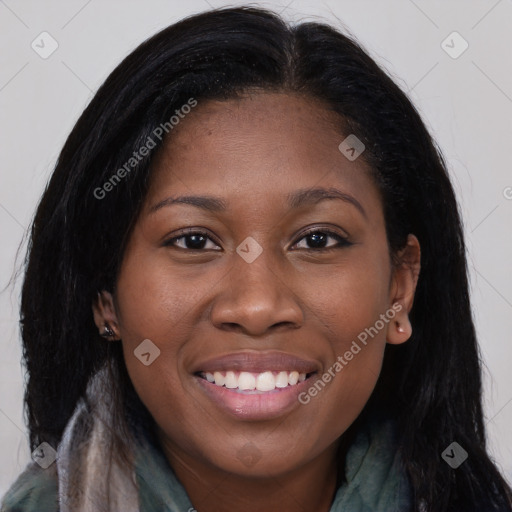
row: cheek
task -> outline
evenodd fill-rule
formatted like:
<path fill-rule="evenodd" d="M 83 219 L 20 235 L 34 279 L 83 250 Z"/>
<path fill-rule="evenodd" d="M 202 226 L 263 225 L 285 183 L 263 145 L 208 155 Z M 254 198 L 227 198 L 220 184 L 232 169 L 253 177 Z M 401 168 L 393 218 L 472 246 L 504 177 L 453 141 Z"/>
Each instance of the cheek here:
<path fill-rule="evenodd" d="M 183 316 L 185 304 L 174 290 L 180 290 L 180 286 L 175 286 L 171 276 L 165 274 L 165 268 L 151 254 L 129 253 L 123 263 L 116 287 L 116 310 L 122 341 L 125 364 L 132 382 L 140 398 L 153 415 L 156 410 L 167 405 L 161 401 L 174 389 L 178 395 L 180 383 L 177 373 L 181 340 L 175 334 L 183 332 L 175 327 Z"/>
<path fill-rule="evenodd" d="M 307 298 L 307 306 L 312 312 L 320 328 L 327 328 L 331 344 L 338 355 L 349 349 L 351 342 L 375 324 L 389 308 L 389 287 L 391 268 L 388 258 L 381 255 L 387 253 L 375 243 L 375 248 L 355 248 L 337 268 L 317 269 L 308 273 L 308 279 L 304 279 L 300 293 Z M 378 334 L 371 339 L 385 339 L 387 324 L 378 323 Z"/>
<path fill-rule="evenodd" d="M 356 251 L 345 260 L 336 273 L 329 270 L 331 278 L 327 279 L 316 274 L 304 284 L 318 326 L 325 334 L 325 353 L 330 355 L 324 360 L 324 372 L 302 398 L 304 402 L 315 411 L 314 418 L 322 418 L 334 436 L 347 428 L 358 415 L 371 395 L 380 373 L 386 341 L 387 328 L 391 325 L 392 316 L 386 313 L 389 309 L 389 281 L 391 270 L 389 260 L 381 254 L 386 254 L 385 249 Z"/>
<path fill-rule="evenodd" d="M 172 265 L 164 251 L 147 249 L 128 254 L 125 259 L 117 282 L 117 314 L 123 339 L 129 344 L 138 343 L 147 337 L 159 345 L 172 345 L 177 343 L 177 336 L 185 338 L 189 327 L 187 320 L 194 312 L 207 292 L 209 279 L 197 279 L 198 272 L 193 265 L 183 268 Z"/>
<path fill-rule="evenodd" d="M 359 415 L 372 394 L 381 370 L 386 341 L 386 329 L 388 324 L 379 319 L 384 310 L 383 303 L 377 295 L 353 294 L 345 297 L 340 293 L 340 304 L 344 306 L 340 313 L 333 300 L 330 304 L 332 316 L 330 320 L 324 317 L 325 323 L 329 322 L 329 339 L 326 343 L 324 353 L 329 353 L 322 373 L 299 398 L 305 408 L 310 408 L 309 412 L 303 416 L 303 428 L 311 433 L 316 432 L 319 439 L 334 441 L 347 429 Z M 324 309 L 324 316 L 329 311 Z M 376 322 L 381 322 L 375 327 Z"/>
<path fill-rule="evenodd" d="M 193 410 L 189 390 L 184 388 L 184 348 L 189 340 L 194 337 L 198 316 L 204 308 L 212 282 L 216 282 L 223 277 L 214 270 L 207 278 L 199 278 L 193 264 L 183 270 L 171 265 L 164 251 L 138 250 L 127 253 L 117 282 L 116 305 L 126 368 L 137 393 L 157 423 L 166 426 L 168 431 L 174 431 L 175 424 L 172 418 L 181 417 L 180 425 L 186 424 Z M 158 349 L 158 356 L 153 359 L 153 348 L 149 348 L 151 364 L 145 365 L 134 353 L 141 353 L 138 348 L 144 340 L 150 340 Z"/>

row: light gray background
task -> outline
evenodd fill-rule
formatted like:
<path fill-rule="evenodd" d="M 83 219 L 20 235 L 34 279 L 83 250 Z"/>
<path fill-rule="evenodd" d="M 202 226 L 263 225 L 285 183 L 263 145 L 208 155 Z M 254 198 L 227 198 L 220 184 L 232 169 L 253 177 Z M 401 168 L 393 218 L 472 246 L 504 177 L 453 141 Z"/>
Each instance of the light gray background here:
<path fill-rule="evenodd" d="M 485 405 L 490 451 L 512 483 L 512 346 L 510 334 L 512 327 L 512 245 L 511 226 L 512 204 L 512 177 L 510 167 L 510 149 L 512 145 L 512 1 L 351 0 L 334 1 L 288 0 L 257 4 L 275 9 L 291 20 L 321 18 L 356 36 L 409 94 L 445 153 L 463 212 L 471 272 L 472 299 L 485 367 Z M 155 0 L 134 1 L 92 0 L 0 0 L 0 116 L 2 142 L 0 152 L 0 288 L 7 285 L 14 268 L 16 251 L 66 137 L 93 94 L 120 60 L 146 38 L 184 16 L 210 8 L 229 5 L 221 0 L 190 0 L 186 2 Z M 22 408 L 23 378 L 18 321 L 19 283 L 0 294 L 0 497 L 30 458 Z M 48 59 L 42 59 L 30 46 L 44 30 L 50 33 L 60 46 Z M 455 60 L 443 50 L 442 42 L 455 30 L 470 44 L 467 50 Z M 451 38 L 445 43 L 459 50 L 461 41 Z"/>

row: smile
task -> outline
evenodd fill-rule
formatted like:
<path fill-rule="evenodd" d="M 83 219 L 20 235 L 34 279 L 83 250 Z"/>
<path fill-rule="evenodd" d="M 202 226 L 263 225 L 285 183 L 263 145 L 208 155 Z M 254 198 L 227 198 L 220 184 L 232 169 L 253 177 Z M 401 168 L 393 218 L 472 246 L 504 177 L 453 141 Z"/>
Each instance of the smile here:
<path fill-rule="evenodd" d="M 223 372 L 219 371 L 211 372 L 201 372 L 200 377 L 218 386 L 238 392 L 244 392 L 253 391 L 255 394 L 286 388 L 290 386 L 295 386 L 306 379 L 307 374 L 296 370 L 288 371 L 283 371 L 276 372 L 268 371 L 260 373 L 255 373 L 244 371 L 229 371 Z"/>
<path fill-rule="evenodd" d="M 299 394 L 310 386 L 311 378 L 320 373 L 322 366 L 318 361 L 306 359 L 295 355 L 276 351 L 267 352 L 246 351 L 222 355 L 197 362 L 191 369 L 199 390 L 200 395 L 219 411 L 237 419 L 246 421 L 269 420 L 281 417 L 300 407 Z"/>

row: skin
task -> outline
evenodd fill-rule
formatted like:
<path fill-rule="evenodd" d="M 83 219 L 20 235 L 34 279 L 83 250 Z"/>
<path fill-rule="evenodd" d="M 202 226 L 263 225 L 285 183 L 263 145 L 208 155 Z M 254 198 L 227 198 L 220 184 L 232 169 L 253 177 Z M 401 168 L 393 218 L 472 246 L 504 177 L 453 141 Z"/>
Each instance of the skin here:
<path fill-rule="evenodd" d="M 336 451 L 341 436 L 357 417 L 373 391 L 380 371 L 386 343 L 405 343 L 412 333 L 408 318 L 419 272 L 420 246 L 412 234 L 400 256 L 402 263 L 394 267 L 390 259 L 381 198 L 362 157 L 350 162 L 337 148 L 346 135 L 340 134 L 340 119 L 316 100 L 292 94 L 266 92 L 247 95 L 235 100 L 202 102 L 180 122 L 155 160 L 149 192 L 125 252 L 114 296 L 104 290 L 92 307 L 99 330 L 108 322 L 122 341 L 127 369 L 138 393 L 158 425 L 162 449 L 199 512 L 218 512 L 228 510 L 264 511 L 329 511 L 335 493 Z M 307 405 L 298 404 L 285 415 L 262 421 L 249 421 L 228 415 L 207 397 L 190 371 L 197 361 L 244 350 L 260 351 L 278 350 L 315 361 L 321 369 L 315 380 L 331 367 L 339 355 L 343 355 L 362 331 L 373 324 L 396 302 L 403 308 Z M 286 203 L 287 193 L 315 187 L 335 188 L 356 199 L 365 213 L 348 201 L 330 199 L 292 209 Z M 225 212 L 210 212 L 188 204 L 167 205 L 151 213 L 152 206 L 173 195 L 216 195 L 229 205 Z M 132 353 L 143 339 L 150 339 L 162 351 L 150 366 L 144 366 Z M 248 264 L 235 250 L 248 235 L 255 239 L 264 250 L 254 262 Z M 347 238 L 352 245 L 341 245 L 330 236 L 319 249 L 304 228 L 327 229 Z M 202 246 L 188 236 L 166 246 L 165 241 L 180 235 L 180 228 L 199 228 L 209 234 Z M 260 459 L 250 466 L 241 455 L 248 450 Z"/>

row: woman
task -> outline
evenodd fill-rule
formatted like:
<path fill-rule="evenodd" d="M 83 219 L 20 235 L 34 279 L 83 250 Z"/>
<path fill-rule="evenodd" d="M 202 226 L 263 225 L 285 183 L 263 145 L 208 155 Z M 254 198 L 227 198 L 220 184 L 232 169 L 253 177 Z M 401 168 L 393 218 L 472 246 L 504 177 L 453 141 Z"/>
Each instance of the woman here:
<path fill-rule="evenodd" d="M 273 13 L 251 7 L 211 11 L 182 20 L 143 43 L 114 70 L 82 115 L 65 144 L 33 223 L 21 305 L 24 354 L 29 375 L 26 396 L 33 461 L 6 494 L 1 511 L 296 511 L 511 511 L 512 493 L 486 452 L 479 356 L 469 300 L 464 241 L 458 209 L 444 161 L 411 102 L 356 42 L 327 26 L 311 22 L 289 27 Z"/>

